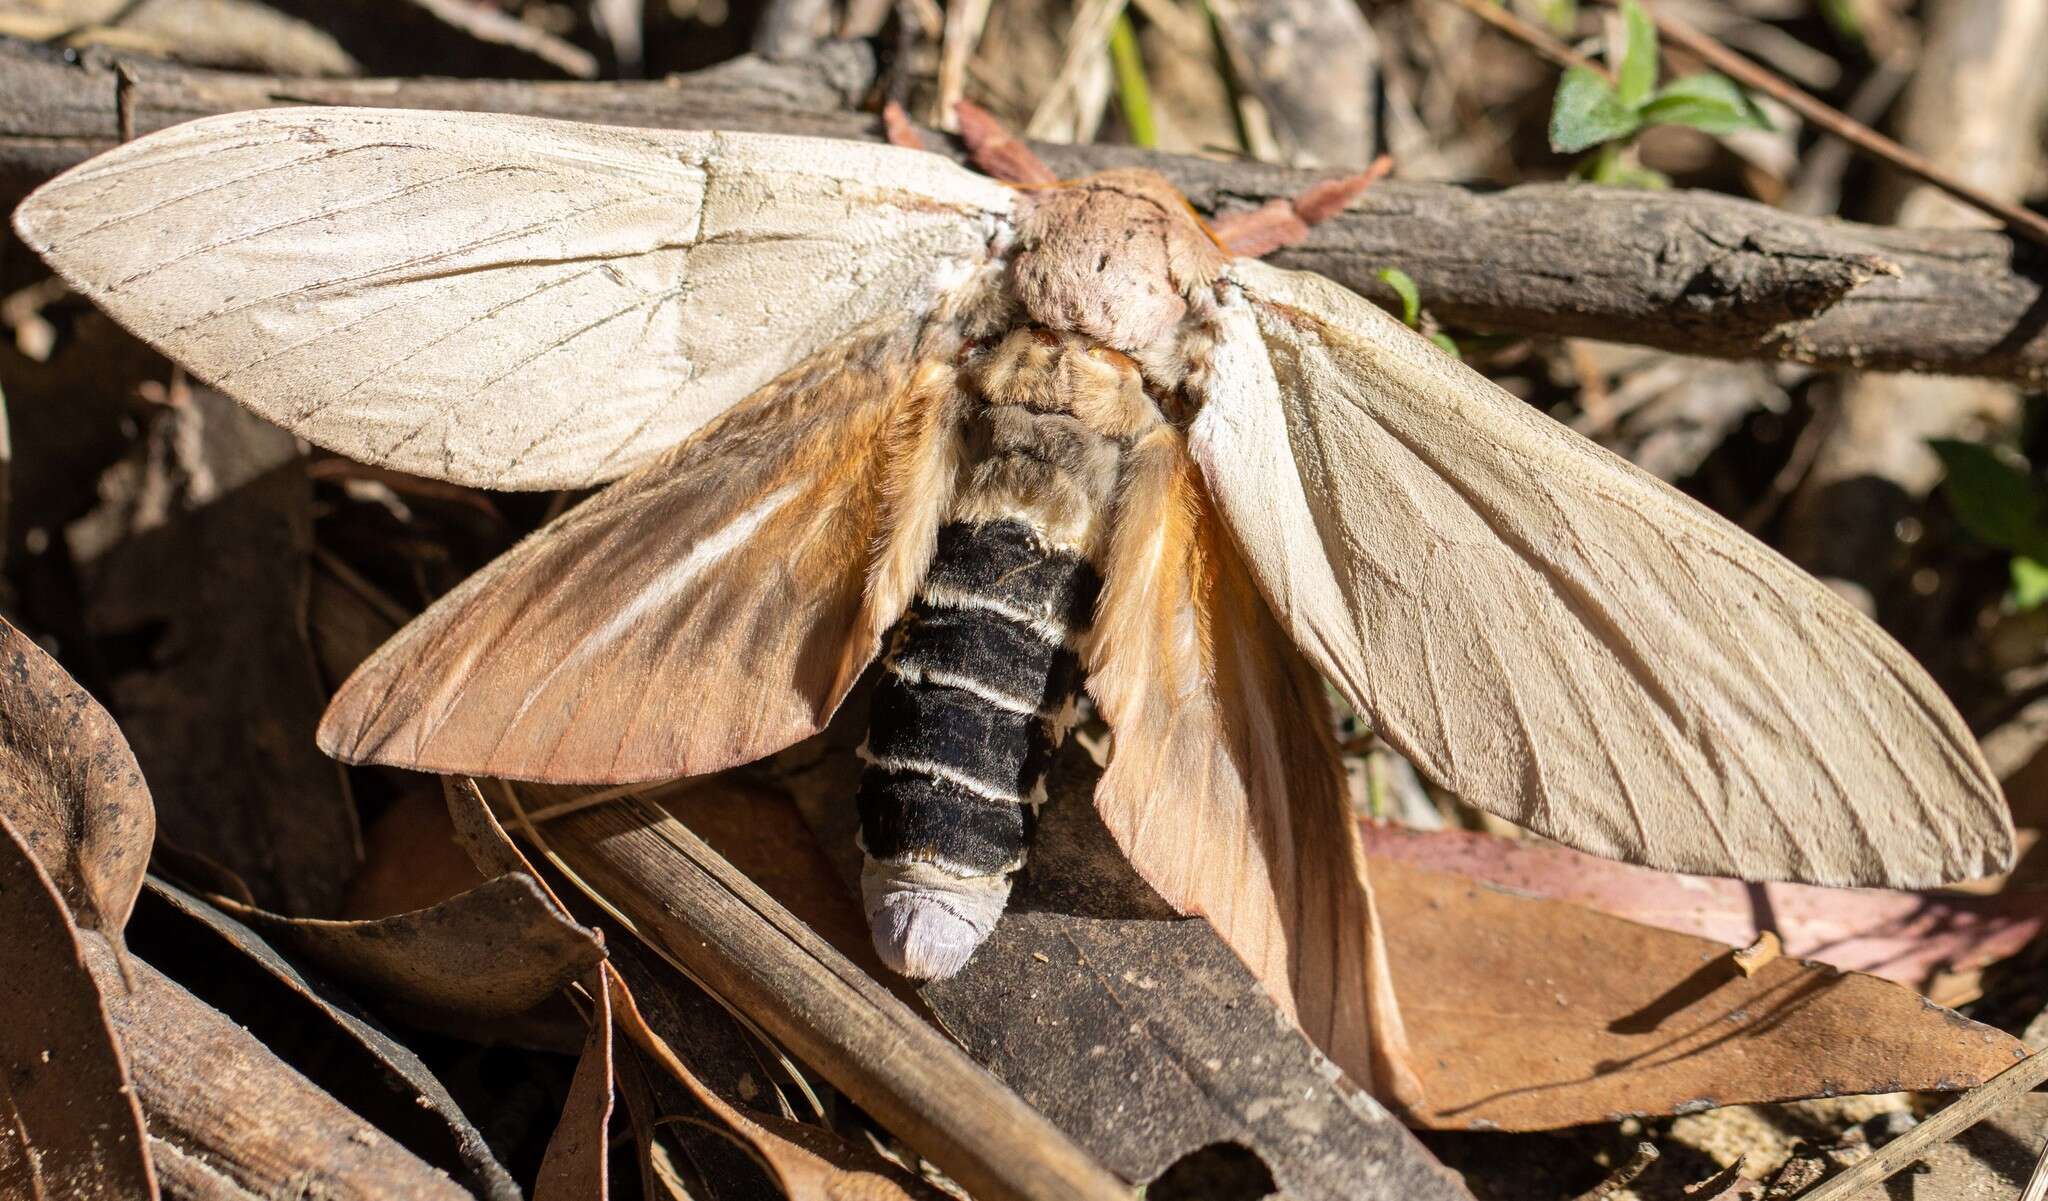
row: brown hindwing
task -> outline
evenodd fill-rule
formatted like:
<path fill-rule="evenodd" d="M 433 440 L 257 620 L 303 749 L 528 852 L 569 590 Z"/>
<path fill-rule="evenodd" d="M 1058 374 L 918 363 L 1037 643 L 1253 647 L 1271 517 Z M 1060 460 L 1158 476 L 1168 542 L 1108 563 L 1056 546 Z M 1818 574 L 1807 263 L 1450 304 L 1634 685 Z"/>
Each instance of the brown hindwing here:
<path fill-rule="evenodd" d="M 619 783 L 705 773 L 760 758 L 816 731 L 829 718 L 923 572 L 952 484 L 959 419 L 954 339 L 896 330 L 850 340 L 780 378 L 699 434 L 534 534 L 438 602 L 365 663 L 337 694 L 320 729 L 321 746 L 345 761 L 565 783 Z"/>
<path fill-rule="evenodd" d="M 1278 628 L 1221 525 L 1177 430 L 1162 427 L 1141 439 L 1131 452 L 1118 505 L 1096 630 L 1085 657 L 1091 691 L 1113 731 L 1113 749 L 1095 799 L 1106 824 L 1141 875 L 1179 909 L 1204 916 L 1332 1059 L 1387 1100 L 1411 1102 L 1420 1091 L 1402 1059 L 1404 1041 L 1320 679 Z"/>

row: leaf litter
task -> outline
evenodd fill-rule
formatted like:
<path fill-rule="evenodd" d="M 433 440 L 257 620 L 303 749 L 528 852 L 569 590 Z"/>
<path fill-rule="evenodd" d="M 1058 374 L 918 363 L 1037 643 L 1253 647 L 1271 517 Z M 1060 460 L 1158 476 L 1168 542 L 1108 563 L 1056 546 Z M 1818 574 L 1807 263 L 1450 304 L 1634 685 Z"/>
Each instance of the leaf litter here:
<path fill-rule="evenodd" d="M 45 304 L 44 365 L 3 359 L 23 445 L 14 478 L 30 494 L 16 499 L 45 537 L 72 526 L 8 582 L 25 581 L 31 627 L 109 699 L 137 748 L 68 676 L 8 629 L 11 686 L 0 696 L 0 817 L 22 838 L 0 849 L 8 1012 L 62 1013 L 33 1047 L 1 1039 L 14 1088 L 7 1117 L 43 1163 L 95 1163 L 110 1196 L 252 1196 L 284 1178 L 241 1161 L 272 1152 L 345 1195 L 933 1196 L 912 1148 L 591 909 L 548 866 L 528 864 L 482 803 L 435 821 L 429 781 L 358 771 L 348 783 L 308 748 L 325 691 L 390 627 L 389 597 L 419 600 L 445 587 L 471 549 L 449 553 L 401 481 L 369 481 L 258 431 L 204 389 L 161 387 L 148 407 L 123 400 L 137 373 L 162 370 L 115 333 L 110 345 L 81 361 L 79 336 L 110 341 L 74 303 Z M 2002 983 L 2003 960 L 2039 945 L 2037 896 L 1755 887 L 1621 867 L 1536 843 L 1459 831 L 1370 835 L 1381 906 L 1388 911 L 1398 986 L 1426 1061 L 1425 1142 L 1464 1170 L 1477 1195 L 1518 1200 L 1763 1196 L 1841 1170 L 1934 1107 L 1928 1096 L 1829 1097 L 1887 1087 L 1950 1090 L 1988 1078 L 2019 1053 L 2012 1038 L 1923 1002 L 1911 989 L 1959 1004 Z M 1267 1105 L 1236 1085 L 1283 1080 L 1340 1099 L 1312 1055 L 1225 961 L 1201 924 L 1168 917 L 1139 882 L 1100 871 L 1085 886 L 1051 878 L 1060 864 L 1101 866 L 1071 793 L 1052 809 L 1032 906 L 989 948 L 975 987 L 899 988 L 1095 1150 L 1163 1198 L 1189 1178 L 1222 1181 L 1235 1149 L 1293 1181 L 1336 1137 L 1282 1138 L 1273 1125 L 1308 1111 Z M 1395 136 L 1428 127 L 1403 169 L 1463 176 L 1513 169 L 1505 112 L 1518 90 L 1556 84 L 1519 49 L 1375 12 Z M 855 895 L 833 864 L 849 847 L 843 781 L 790 804 L 755 776 L 668 795 L 665 806 L 865 970 L 873 971 Z M 1164 145 L 1195 149 L 1236 135 L 1257 97 L 1217 86 L 1174 3 L 1136 6 Z M 1741 412 L 1767 414 L 1688 434 L 1690 417 L 1661 413 L 1645 436 L 1689 437 L 1683 468 L 1697 494 L 1742 512 L 1765 486 L 1735 460 L 1770 458 L 1769 419 L 1816 403 L 1798 376 L 1758 367 Z M 1972 1201 L 2015 1196 L 2040 1136 L 2038 1095 L 1926 1154 L 1912 1194 Z M 1034 4 L 1001 7 L 974 75 L 1029 106 L 1063 59 Z M 1910 570 L 1934 571 L 1951 614 L 1970 610 L 1957 581 L 2004 560 L 1953 545 L 1938 513 Z M 1513 346 L 1489 366 L 1546 404 L 1573 405 L 1550 366 L 1587 349 Z M 1773 1125 L 1783 1146 L 1769 1157 L 1724 1157 L 1706 1126 Z M 1551 1158 L 1569 1179 L 1548 1193 L 1498 1167 L 1511 1145 Z M 553 503 L 455 490 L 529 528 Z M 1181 1055 L 1222 1033 L 1244 1040 L 1222 1076 Z M 1118 116 L 1107 92 L 1067 96 L 1077 133 Z M 137 757 L 163 792 L 166 845 L 144 876 L 154 816 Z M 510 1056 L 521 1084 L 476 1087 L 479 1057 Z M 1696 184 L 1703 170 L 1647 138 L 1655 169 Z M 83 604 L 66 608 L 49 568 L 67 558 L 83 583 Z M 1641 1138 L 1663 1145 L 1639 1177 L 1616 1182 Z M 125 441 L 132 455 L 104 478 L 98 513 L 83 492 Z M 107 941 L 129 934 L 137 960 L 124 982 Z M 607 1162 L 616 1140 L 631 1132 L 638 1173 Z M 413 539 L 399 556 L 363 550 L 395 532 Z M 145 416 L 140 440 L 116 425 L 122 409 Z M 229 563 L 218 579 L 195 579 L 190 562 Z M 355 804 L 371 831 L 359 870 Z M 1494 113 L 1476 131 L 1446 114 Z M 1779 512 L 1780 480 L 1755 512 Z"/>

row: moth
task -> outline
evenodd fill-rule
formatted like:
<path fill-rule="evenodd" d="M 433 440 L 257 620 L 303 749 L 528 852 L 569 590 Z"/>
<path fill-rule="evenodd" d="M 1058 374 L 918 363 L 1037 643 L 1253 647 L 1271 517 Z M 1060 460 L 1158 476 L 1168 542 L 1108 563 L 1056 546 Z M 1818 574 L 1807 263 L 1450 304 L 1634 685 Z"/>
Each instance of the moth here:
<path fill-rule="evenodd" d="M 1413 1093 L 1323 681 L 1427 777 L 1473 804 L 1584 851 L 1685 872 L 1849 885 L 1922 886 L 2003 869 L 2014 851 L 2009 814 L 1969 731 L 1929 677 L 1869 620 L 1711 511 L 1549 420 L 1339 285 L 1258 261 L 1348 200 L 1356 180 L 1206 225 L 1162 176 L 1134 169 L 1063 181 L 981 113 L 962 110 L 979 174 L 917 149 L 754 134 L 645 131 L 472 113 L 293 108 L 203 119 L 140 138 L 52 180 L 19 208 L 15 227 L 73 286 L 196 375 L 309 441 L 370 464 L 490 489 L 603 489 L 435 603 L 345 682 L 319 729 L 320 745 L 347 762 L 563 783 L 616 784 L 709 773 L 759 759 L 820 730 L 876 658 L 882 659 L 859 794 L 865 901 L 881 957 L 911 977 L 955 972 L 996 924 L 1026 852 L 1046 769 L 1084 688 L 1113 735 L 1094 803 L 1123 852 L 1166 900 L 1212 924 L 1335 1062 L 1395 1099 Z"/>

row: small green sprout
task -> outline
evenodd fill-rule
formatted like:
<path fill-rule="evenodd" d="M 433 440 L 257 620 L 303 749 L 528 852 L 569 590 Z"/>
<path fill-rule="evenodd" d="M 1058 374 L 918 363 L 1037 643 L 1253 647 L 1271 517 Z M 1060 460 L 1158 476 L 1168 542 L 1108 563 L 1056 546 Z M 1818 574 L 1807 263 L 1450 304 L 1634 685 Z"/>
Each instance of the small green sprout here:
<path fill-rule="evenodd" d="M 1724 76 L 1709 73 L 1683 77 L 1658 89 L 1659 51 L 1657 29 L 1637 0 L 1623 0 L 1621 10 L 1625 41 L 1617 63 L 1611 46 L 1608 57 L 1615 73 L 1612 81 L 1591 69 L 1577 66 L 1566 71 L 1555 95 L 1548 129 L 1552 149 L 1565 154 L 1599 148 L 1575 167 L 1572 177 L 1593 182 L 1640 187 L 1668 187 L 1668 177 L 1633 163 L 1629 138 L 1653 125 L 1685 125 L 1720 137 L 1742 130 L 1772 128 L 1766 115 L 1736 83 Z"/>
<path fill-rule="evenodd" d="M 1410 328 L 1422 333 L 1432 342 L 1454 357 L 1463 357 L 1456 342 L 1441 331 L 1425 328 L 1425 315 L 1422 308 L 1419 288 L 1411 277 L 1397 267 L 1386 267 L 1377 272 L 1377 277 L 1394 291 L 1401 302 L 1403 322 Z"/>
<path fill-rule="evenodd" d="M 1933 438 L 1928 445 L 1942 460 L 1946 473 L 1942 486 L 1957 521 L 1978 541 L 2011 553 L 2009 604 L 2017 611 L 2032 610 L 2048 600 L 2048 491 L 2017 453 L 1969 441 Z"/>

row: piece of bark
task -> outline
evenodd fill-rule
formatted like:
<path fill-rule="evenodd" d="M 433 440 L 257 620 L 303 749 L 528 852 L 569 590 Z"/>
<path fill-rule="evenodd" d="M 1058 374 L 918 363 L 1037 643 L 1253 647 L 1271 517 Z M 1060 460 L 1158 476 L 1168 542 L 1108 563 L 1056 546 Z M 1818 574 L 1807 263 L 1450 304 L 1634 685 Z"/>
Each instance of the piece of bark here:
<path fill-rule="evenodd" d="M 1464 830 L 1421 832 L 1368 822 L 1364 830 L 1369 855 L 1461 875 L 1513 893 L 1571 902 L 1614 916 L 1731 945 L 1746 946 L 1768 927 L 1781 935 L 1785 953 L 1923 988 L 1941 971 L 1973 971 L 2020 952 L 2048 923 L 2048 894 L 2019 892 L 1977 895 L 1862 888 L 1831 888 L 1785 883 L 1749 884 L 1739 880 L 1682 875 L 1604 859 L 1548 842 L 1520 841 Z"/>
<path fill-rule="evenodd" d="M 593 932 L 564 918 L 532 877 L 522 872 L 503 875 L 425 908 L 380 918 L 349 921 L 290 918 L 220 900 L 219 906 L 238 919 L 295 948 L 308 961 L 361 994 L 397 1004 L 409 1013 L 430 1017 L 437 1028 L 460 1029 L 465 1023 L 511 1017 L 528 1011 L 589 970 L 604 957 L 603 945 Z"/>
<path fill-rule="evenodd" d="M 150 792 L 126 740 L 109 714 L 53 660 L 17 628 L 0 619 L 0 816 L 9 821 L 55 884 L 77 925 L 102 932 L 118 947 L 145 873 L 156 826 Z"/>
<path fill-rule="evenodd" d="M 0 1078 L 0 1196 L 77 1201 L 154 1201 L 157 1189 L 145 1143 L 144 1120 L 133 1091 L 122 1047 L 112 1030 L 101 987 L 123 988 L 117 975 L 94 976 L 84 964 L 80 929 L 72 922 L 58 888 L 4 814 L 0 813 L 0 980 Z"/>
<path fill-rule="evenodd" d="M 210 1185 L 205 1195 L 256 1199 L 284 1196 L 319 1197 L 324 1201 L 382 1201 L 398 1196 L 421 1201 L 474 1201 L 464 1189 L 310 1083 L 239 1026 L 146 963 L 134 962 L 135 988 L 123 990 L 110 948 L 96 933 L 81 932 L 85 961 L 100 984 L 113 1030 L 122 1043 L 152 1141 L 203 1162 Z"/>
<path fill-rule="evenodd" d="M 1110 1201 L 1126 1196 L 1125 1186 L 708 847 L 684 825 L 646 801 L 625 797 L 548 822 L 545 843 L 591 889 L 628 918 L 640 936 L 651 941 L 978 1198 L 988 1201 Z"/>
<path fill-rule="evenodd" d="M 294 1067 L 333 1097 L 483 1201 L 519 1201 L 523 1194 L 481 1133 L 429 1067 L 338 991 L 290 963 L 256 932 L 219 909 L 153 876 L 138 908 L 133 935 L 140 955 L 172 967 L 182 985 L 275 1048 L 290 1048 Z"/>
<path fill-rule="evenodd" d="M 66 531 L 84 579 L 88 628 L 97 639 L 126 648 L 128 658 L 114 664 L 110 701 L 152 787 L 162 837 L 234 871 L 266 907 L 295 915 L 330 915 L 359 860 L 359 834 L 342 770 L 314 744 L 313 734 L 326 700 L 305 631 L 312 540 L 310 491 L 295 438 L 210 389 L 174 385 L 153 413 L 137 452 L 103 477 L 101 507 Z"/>
<path fill-rule="evenodd" d="M 981 1062 L 1121 1176 L 1153 1182 L 1181 1160 L 1218 1144 L 1234 1144 L 1260 1160 L 1286 1195 L 1305 1201 L 1447 1201 L 1470 1196 L 1389 1113 L 1341 1075 L 1279 1010 L 1259 982 L 1204 921 L 1182 919 L 1131 870 L 1090 803 L 1099 770 L 1079 744 L 1069 744 L 1048 781 L 1051 799 L 1042 809 L 1029 863 L 996 930 L 959 974 L 918 990 L 941 1024 Z M 852 803 L 859 765 L 850 752 L 863 727 L 857 698 L 823 735 L 785 753 L 774 765 L 847 882 L 859 871 Z"/>
<path fill-rule="evenodd" d="M 1434 314 L 1455 327 L 1599 337 L 1703 355 L 2048 380 L 2048 267 L 1999 232 L 1892 229 L 1790 215 L 1735 198 L 1696 192 L 1649 192 L 1584 185 L 1528 185 L 1494 192 L 1394 181 L 1379 185 L 1276 262 L 1322 273 L 1391 307 L 1396 299 L 1376 273 L 1391 265 L 1411 275 Z M 834 110 L 863 96 L 875 80 L 872 58 L 861 46 L 833 45 L 794 63 L 739 62 L 661 83 L 520 84 L 497 81 L 264 79 L 92 55 L 75 67 L 16 44 L 0 44 L 0 203 L 10 207 L 31 185 L 128 137 L 210 113 L 289 103 L 359 104 L 520 112 L 613 124 L 768 131 L 873 140 L 883 136 L 879 118 Z M 1134 163 L 1160 168 L 1206 213 L 1296 195 L 1325 173 L 1152 154 L 1116 146 L 1042 146 L 1038 152 L 1063 176 Z M 958 146 L 933 136 L 930 147 L 959 158 Z"/>
<path fill-rule="evenodd" d="M 1733 962 L 1729 946 L 1628 922 L 1567 903 L 1516 896 L 1451 874 L 1370 858 L 1395 980 L 1425 1091 L 1425 1106 L 1412 1117 L 1439 1129 L 1533 1130 L 1640 1115 L 1686 1113 L 1722 1105 L 1849 1093 L 1952 1090 L 1974 1087 L 2025 1057 L 2025 1047 L 2012 1037 L 1935 1006 L 1897 984 L 1782 957 L 1744 977 Z"/>

